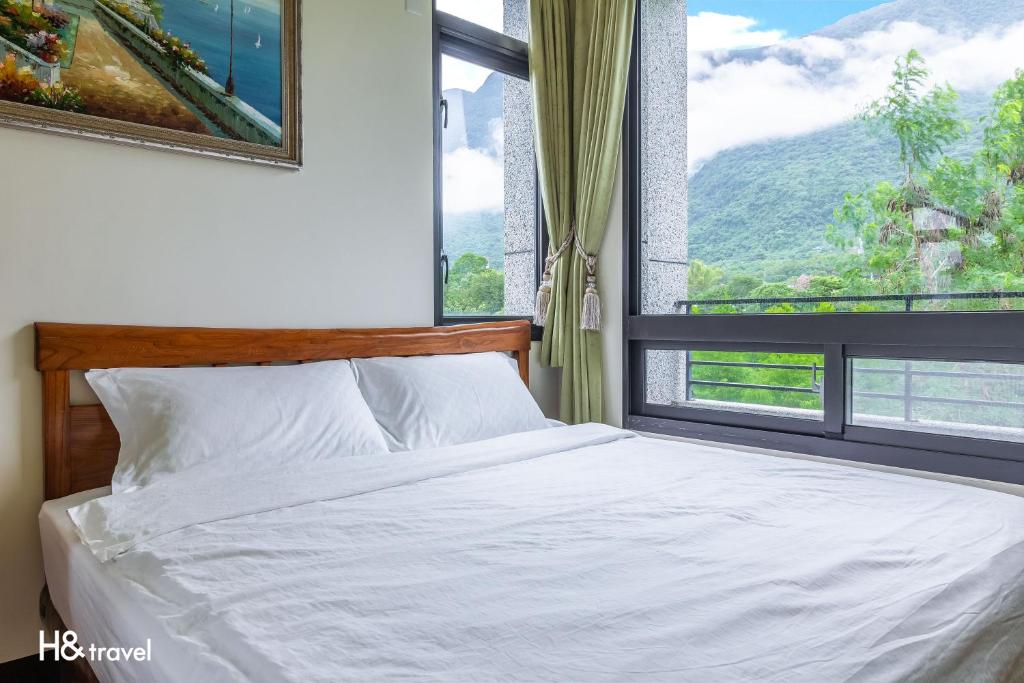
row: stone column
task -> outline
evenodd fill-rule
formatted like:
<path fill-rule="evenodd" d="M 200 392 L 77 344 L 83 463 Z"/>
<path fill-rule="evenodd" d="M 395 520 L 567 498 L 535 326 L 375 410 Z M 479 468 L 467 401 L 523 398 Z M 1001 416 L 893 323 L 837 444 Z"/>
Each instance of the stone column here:
<path fill-rule="evenodd" d="M 504 82 L 503 104 L 504 188 L 505 203 L 504 216 L 505 242 L 504 265 L 504 310 L 507 315 L 532 315 L 536 288 L 536 248 L 537 194 L 531 85 L 526 81 L 506 75 Z M 529 20 L 527 0 L 504 0 L 504 34 L 528 42 Z"/>
<path fill-rule="evenodd" d="M 674 303 L 687 297 L 688 259 L 687 232 L 688 210 L 687 181 L 686 0 L 639 0 L 641 11 L 642 52 L 640 73 L 642 96 L 640 116 L 642 173 L 640 204 L 642 225 L 641 244 L 641 309 L 644 314 L 678 314 Z M 677 352 L 657 352 L 648 357 L 648 400 L 664 404 L 685 400 L 685 354 Z"/>

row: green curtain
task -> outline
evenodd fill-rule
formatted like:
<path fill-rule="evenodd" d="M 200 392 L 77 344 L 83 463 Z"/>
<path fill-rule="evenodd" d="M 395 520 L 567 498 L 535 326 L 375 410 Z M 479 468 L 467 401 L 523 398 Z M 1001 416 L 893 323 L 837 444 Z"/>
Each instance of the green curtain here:
<path fill-rule="evenodd" d="M 533 87 L 539 175 L 550 242 L 550 303 L 545 302 L 544 330 L 541 355 L 541 364 L 562 368 L 561 420 L 574 423 L 602 420 L 602 353 L 600 332 L 581 329 L 581 317 L 588 280 L 588 258 L 593 269 L 605 231 L 617 170 L 636 0 L 530 0 L 530 74 Z M 578 244 L 566 246 L 574 225 Z"/>

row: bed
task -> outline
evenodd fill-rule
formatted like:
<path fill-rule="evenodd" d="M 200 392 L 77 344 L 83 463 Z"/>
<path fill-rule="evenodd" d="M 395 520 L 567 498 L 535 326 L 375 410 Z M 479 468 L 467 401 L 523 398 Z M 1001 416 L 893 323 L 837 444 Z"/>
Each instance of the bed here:
<path fill-rule="evenodd" d="M 92 672 L 101 681 L 538 680 L 808 681 L 1024 681 L 1024 500 L 1014 496 L 946 482 L 642 437 L 604 425 L 557 427 L 451 446 L 218 476 L 188 477 L 109 495 L 119 436 L 101 406 L 71 406 L 69 373 L 96 368 L 278 363 L 358 357 L 509 352 L 528 382 L 529 325 L 513 322 L 445 328 L 312 331 L 167 329 L 45 324 L 37 326 L 38 366 L 43 374 L 47 501 L 40 515 L 48 591 L 56 616 L 84 642 L 151 646 L 152 661 L 92 662 Z"/>

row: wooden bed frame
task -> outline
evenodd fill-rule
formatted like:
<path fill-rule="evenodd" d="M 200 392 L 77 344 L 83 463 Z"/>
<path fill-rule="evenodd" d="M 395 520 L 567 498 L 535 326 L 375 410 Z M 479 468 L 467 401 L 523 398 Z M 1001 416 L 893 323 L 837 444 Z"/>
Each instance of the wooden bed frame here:
<path fill-rule="evenodd" d="M 165 367 L 302 362 L 381 356 L 409 356 L 471 353 L 492 351 L 509 352 L 517 359 L 520 377 L 529 386 L 529 359 L 531 328 L 527 320 L 444 327 L 365 329 L 237 329 L 154 327 L 36 323 L 36 366 L 43 378 L 43 430 L 46 500 L 110 484 L 121 441 L 102 405 L 70 405 L 70 374 L 75 371 L 122 367 Z"/>

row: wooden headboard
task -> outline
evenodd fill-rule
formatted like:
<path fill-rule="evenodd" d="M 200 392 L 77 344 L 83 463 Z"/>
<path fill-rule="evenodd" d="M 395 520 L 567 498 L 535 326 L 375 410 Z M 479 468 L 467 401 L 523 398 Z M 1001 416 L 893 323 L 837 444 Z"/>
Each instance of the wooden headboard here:
<path fill-rule="evenodd" d="M 70 405 L 70 372 L 121 367 L 171 367 L 300 362 L 384 356 L 408 356 L 470 353 L 490 351 L 510 352 L 517 359 L 520 376 L 529 385 L 530 324 L 526 320 L 443 327 L 376 329 L 233 329 L 154 327 L 36 323 L 36 367 L 43 375 L 43 433 L 45 468 L 45 497 L 51 499 L 110 484 L 120 445 L 118 434 L 102 405 Z"/>

